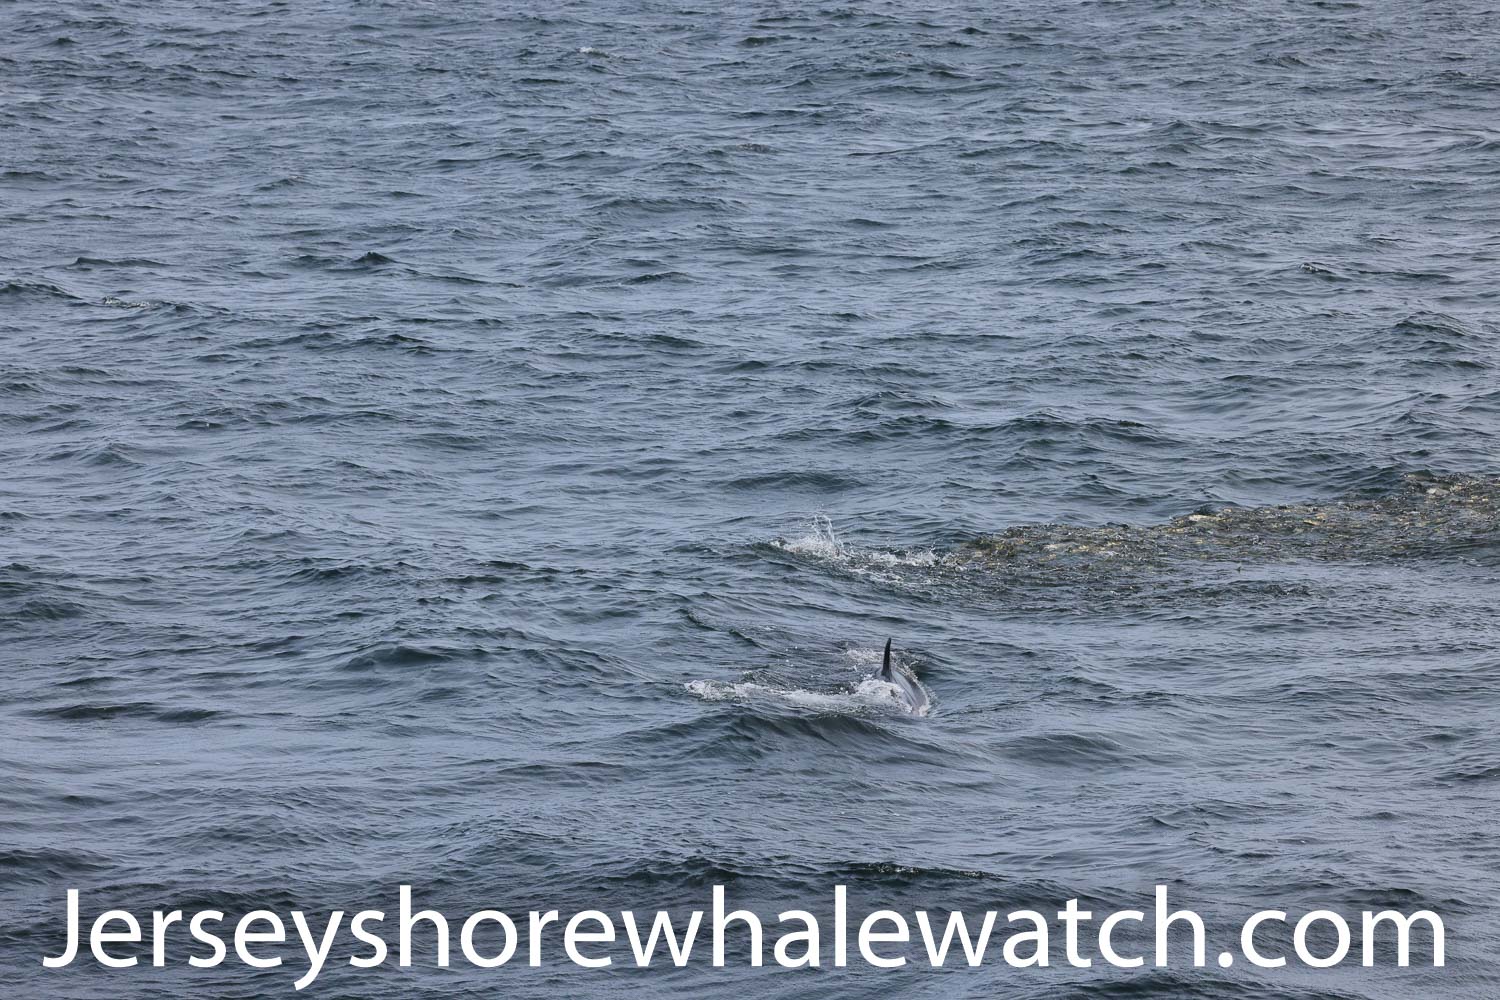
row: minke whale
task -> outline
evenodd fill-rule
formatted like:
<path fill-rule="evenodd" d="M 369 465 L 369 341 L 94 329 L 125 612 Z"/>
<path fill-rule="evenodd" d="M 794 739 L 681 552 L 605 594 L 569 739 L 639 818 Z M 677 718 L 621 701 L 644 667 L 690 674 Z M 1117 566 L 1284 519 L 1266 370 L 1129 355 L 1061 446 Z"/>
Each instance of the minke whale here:
<path fill-rule="evenodd" d="M 893 665 L 891 651 L 891 639 L 888 638 L 884 650 L 884 658 L 879 677 L 882 681 L 895 687 L 908 712 L 919 715 L 925 714 L 929 706 L 929 700 L 925 691 L 915 679 L 903 670 L 899 670 Z"/>

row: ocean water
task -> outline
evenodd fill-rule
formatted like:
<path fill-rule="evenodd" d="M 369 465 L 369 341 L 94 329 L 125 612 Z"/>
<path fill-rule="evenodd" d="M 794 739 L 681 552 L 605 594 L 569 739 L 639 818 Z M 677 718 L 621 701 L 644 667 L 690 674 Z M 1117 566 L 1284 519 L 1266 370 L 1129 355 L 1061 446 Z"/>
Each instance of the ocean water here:
<path fill-rule="evenodd" d="M 1141 907 L 1158 883 L 1209 918 L 1211 956 L 1253 909 L 1435 909 L 1447 922 L 1449 967 L 1074 969 L 973 969 L 573 968 L 559 956 L 541 968 L 348 968 L 348 936 L 308 995 L 335 997 L 942 997 L 1379 998 L 1500 996 L 1500 376 L 1497 372 L 1500 174 L 1500 12 L 1478 2 L 780 3 L 0 2 L 0 962 L 12 997 L 280 997 L 305 966 L 294 943 L 282 969 L 188 969 L 186 934 L 172 938 L 167 968 L 43 970 L 61 940 L 63 891 L 79 888 L 86 909 L 393 909 L 399 883 L 442 910 L 705 907 L 712 883 L 752 910 L 825 909 L 837 883 L 863 908 Z M 909 716 L 874 677 L 886 637 L 932 698 L 927 716 Z"/>

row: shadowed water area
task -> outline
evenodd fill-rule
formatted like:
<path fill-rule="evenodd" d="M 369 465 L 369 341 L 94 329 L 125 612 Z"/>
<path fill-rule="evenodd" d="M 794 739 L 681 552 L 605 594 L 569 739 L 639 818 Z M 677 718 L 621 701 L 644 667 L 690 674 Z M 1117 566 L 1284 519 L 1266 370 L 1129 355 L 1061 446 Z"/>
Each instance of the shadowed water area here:
<path fill-rule="evenodd" d="M 1208 968 L 1069 969 L 1054 939 L 1051 969 L 947 968 L 751 969 L 737 937 L 729 967 L 632 968 L 622 943 L 608 972 L 574 969 L 552 939 L 544 967 L 434 969 L 428 936 L 412 968 L 350 969 L 347 932 L 309 995 L 332 997 L 1106 997 L 1387 1000 L 1500 994 L 1500 456 L 1500 235 L 1500 21 L 1482 2 L 685 5 L 674 3 L 0 3 L 0 963 L 14 997 L 282 997 L 307 965 L 294 936 L 281 969 L 188 968 L 203 948 L 175 927 L 166 968 L 43 970 L 61 944 L 63 891 L 81 889 L 85 910 L 175 908 L 395 910 L 397 884 L 457 918 L 475 910 L 706 908 L 712 883 L 766 918 L 795 907 L 826 914 L 836 883 L 859 909 L 1149 908 L 1155 883 L 1209 918 Z M 1218 968 L 1245 915 L 1266 909 L 1435 909 L 1448 924 L 1448 968 Z M 913 717 L 876 677 L 886 636 L 932 703 Z"/>

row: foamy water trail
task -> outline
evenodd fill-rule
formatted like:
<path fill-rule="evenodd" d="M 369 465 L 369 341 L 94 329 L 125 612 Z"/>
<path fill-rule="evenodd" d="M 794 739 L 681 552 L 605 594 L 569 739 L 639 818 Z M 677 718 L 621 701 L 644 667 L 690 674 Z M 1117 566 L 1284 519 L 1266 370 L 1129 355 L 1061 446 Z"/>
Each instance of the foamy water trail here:
<path fill-rule="evenodd" d="M 861 680 L 850 690 L 838 692 L 822 692 L 792 687 L 782 687 L 751 681 L 731 682 L 696 680 L 685 684 L 685 690 L 706 702 L 733 701 L 751 703 L 758 701 L 777 702 L 799 708 L 839 714 L 866 714 L 872 712 L 910 714 L 899 688 L 878 678 L 870 677 Z M 916 714 L 927 715 L 925 707 Z"/>
<path fill-rule="evenodd" d="M 697 680 L 684 685 L 688 692 L 705 701 L 770 701 L 818 711 L 853 714 L 871 711 L 894 712 L 924 716 L 928 714 L 928 705 L 912 713 L 904 694 L 899 687 L 883 680 L 877 674 L 883 655 L 883 649 L 873 647 L 851 647 L 843 650 L 843 656 L 862 676 L 840 690 L 820 691 L 792 685 L 781 685 L 752 680 L 733 682 Z M 912 676 L 913 682 L 923 689 L 931 703 L 931 693 Z"/>

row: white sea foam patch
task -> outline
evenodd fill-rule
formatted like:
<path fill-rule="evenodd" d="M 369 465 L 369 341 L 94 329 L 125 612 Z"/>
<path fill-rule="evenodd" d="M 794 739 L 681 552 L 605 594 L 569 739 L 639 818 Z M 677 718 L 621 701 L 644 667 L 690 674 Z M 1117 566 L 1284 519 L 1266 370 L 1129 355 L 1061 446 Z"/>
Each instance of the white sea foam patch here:
<path fill-rule="evenodd" d="M 878 576 L 881 570 L 902 567 L 932 567 L 945 558 L 930 549 L 914 549 L 893 551 L 861 548 L 849 545 L 839 538 L 828 515 L 820 512 L 812 517 L 799 534 L 790 538 L 778 538 L 769 544 L 786 552 L 834 563 L 847 570 Z"/>
<path fill-rule="evenodd" d="M 742 702 L 769 701 L 817 711 L 845 714 L 861 714 L 874 711 L 906 714 L 907 710 L 901 691 L 894 685 L 872 677 L 861 680 L 852 690 L 841 692 L 819 692 L 796 688 L 783 688 L 751 681 L 731 682 L 696 680 L 684 685 L 688 692 L 706 701 L 733 701 Z"/>

